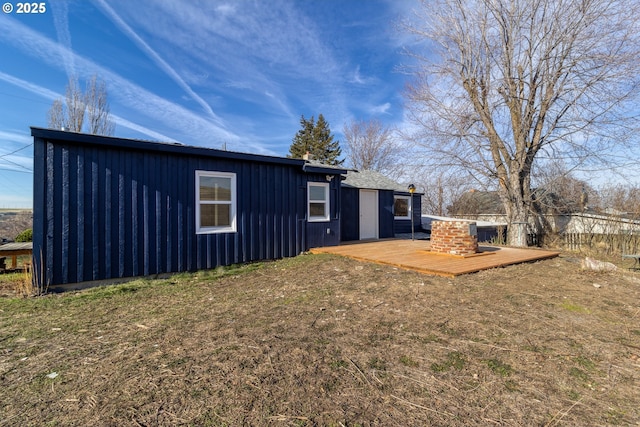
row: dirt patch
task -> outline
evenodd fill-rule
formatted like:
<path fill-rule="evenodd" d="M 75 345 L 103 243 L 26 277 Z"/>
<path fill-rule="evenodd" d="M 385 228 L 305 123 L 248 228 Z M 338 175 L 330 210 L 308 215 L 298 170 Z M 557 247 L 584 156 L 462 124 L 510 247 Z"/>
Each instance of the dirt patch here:
<path fill-rule="evenodd" d="M 0 300 L 0 425 L 285 425 L 289 426 L 422 425 L 634 425 L 640 422 L 640 275 L 624 271 L 597 273 L 581 271 L 579 261 L 568 256 L 447 279 L 327 255 L 308 255 L 277 262 L 243 267 L 229 276 L 222 270 L 175 276 L 168 280 L 138 281 L 123 285 L 39 298 Z"/>

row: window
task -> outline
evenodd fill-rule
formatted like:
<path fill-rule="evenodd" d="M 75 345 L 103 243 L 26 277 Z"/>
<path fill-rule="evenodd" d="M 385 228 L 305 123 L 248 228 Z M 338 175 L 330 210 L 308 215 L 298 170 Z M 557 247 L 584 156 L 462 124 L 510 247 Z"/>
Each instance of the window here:
<path fill-rule="evenodd" d="M 410 219 L 410 213 L 411 209 L 410 202 L 410 196 L 402 196 L 394 195 L 394 215 L 395 219 Z"/>
<path fill-rule="evenodd" d="M 236 174 L 231 173 L 200 171 L 196 171 L 196 231 L 198 234 L 205 233 L 213 233 L 236 232 Z"/>
<path fill-rule="evenodd" d="M 312 222 L 329 221 L 330 217 L 329 188 L 329 183 L 309 183 L 308 185 L 308 221 Z"/>

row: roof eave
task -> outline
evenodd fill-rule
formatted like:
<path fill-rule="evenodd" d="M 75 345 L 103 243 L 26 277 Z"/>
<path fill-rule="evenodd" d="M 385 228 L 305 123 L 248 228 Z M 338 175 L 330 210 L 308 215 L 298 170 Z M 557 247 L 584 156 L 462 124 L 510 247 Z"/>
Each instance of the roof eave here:
<path fill-rule="evenodd" d="M 305 160 L 273 156 L 236 152 L 203 147 L 191 146 L 173 142 L 169 143 L 124 138 L 81 133 L 35 127 L 31 127 L 31 135 L 36 138 L 69 142 L 76 144 L 91 144 L 95 145 L 174 154 L 181 155 L 188 155 L 260 162 L 301 167 L 305 172 L 335 174 L 347 173 L 342 169 L 333 169 L 325 171 L 324 169 L 312 170 L 305 169 L 306 164 Z"/>

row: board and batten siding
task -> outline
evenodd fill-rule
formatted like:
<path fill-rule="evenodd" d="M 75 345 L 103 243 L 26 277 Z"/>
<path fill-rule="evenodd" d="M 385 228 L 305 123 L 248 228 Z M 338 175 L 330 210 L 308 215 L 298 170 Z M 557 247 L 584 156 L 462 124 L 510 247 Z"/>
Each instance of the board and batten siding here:
<path fill-rule="evenodd" d="M 411 197 L 413 205 L 412 206 L 413 223 L 414 231 L 422 231 L 421 220 L 421 194 L 416 193 Z M 404 234 L 411 233 L 412 229 L 412 224 L 411 219 L 396 219 L 394 222 L 394 233 L 398 234 L 402 233 Z M 407 196 L 411 195 L 408 193 L 398 193 Z"/>
<path fill-rule="evenodd" d="M 396 220 L 393 213 L 394 201 L 394 194 L 397 194 L 392 190 L 377 190 L 378 194 L 378 235 L 380 239 L 389 238 L 393 238 L 396 233 L 404 233 L 411 232 L 411 220 Z M 342 207 L 341 224 L 342 241 L 354 241 L 360 239 L 359 228 L 360 223 L 359 206 L 360 189 L 352 187 L 343 187 L 341 191 Z M 420 224 L 420 195 L 413 195 L 414 204 L 415 228 L 417 229 Z"/>
<path fill-rule="evenodd" d="M 34 145 L 34 270 L 43 286 L 198 270 L 239 263 L 295 256 L 318 243 L 308 241 L 306 214 L 306 181 L 324 179 L 325 174 L 303 172 L 301 160 L 222 152 L 200 148 L 93 136 L 33 128 Z M 237 187 L 236 233 L 197 234 L 195 219 L 196 199 L 195 174 L 197 170 L 236 173 Z M 339 235 L 339 221 L 322 224 L 323 236 Z M 340 188 L 332 185 L 332 197 L 336 198 Z M 332 218 L 338 218 L 337 207 L 332 207 Z"/>

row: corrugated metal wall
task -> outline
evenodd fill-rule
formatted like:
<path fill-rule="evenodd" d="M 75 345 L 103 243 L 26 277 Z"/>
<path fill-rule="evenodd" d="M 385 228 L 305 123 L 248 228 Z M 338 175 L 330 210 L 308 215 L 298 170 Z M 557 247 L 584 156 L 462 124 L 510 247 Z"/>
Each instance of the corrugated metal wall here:
<path fill-rule="evenodd" d="M 352 241 L 359 240 L 359 189 L 350 187 L 343 187 L 341 191 L 342 204 L 341 221 L 341 236 L 343 241 Z"/>
<path fill-rule="evenodd" d="M 45 272 L 40 283 L 49 285 L 197 270 L 245 262 L 294 256 L 309 248 L 306 226 L 306 183 L 308 179 L 321 180 L 325 175 L 305 173 L 298 167 L 286 164 L 252 162 L 225 158 L 219 159 L 205 156 L 181 155 L 160 150 L 140 150 L 64 141 L 49 141 L 35 137 L 34 161 L 34 250 L 36 260 L 35 273 Z M 195 234 L 195 170 L 205 170 L 237 173 L 237 232 L 220 234 Z M 339 220 L 325 223 L 322 228 L 332 227 L 332 234 L 339 236 Z M 340 193 L 332 192 L 334 198 Z"/>
<path fill-rule="evenodd" d="M 379 190 L 379 200 L 378 204 L 379 210 L 379 238 L 391 238 L 395 236 L 394 229 L 394 215 L 393 211 L 394 201 L 394 192 L 391 190 Z"/>
<path fill-rule="evenodd" d="M 415 194 L 412 197 L 413 207 L 414 231 L 422 231 L 421 218 L 421 194 Z M 394 229 L 395 233 L 411 233 L 411 219 L 405 219 L 403 220 L 395 220 L 394 225 Z M 408 196 L 410 194 L 404 194 Z"/>
<path fill-rule="evenodd" d="M 379 238 L 390 238 L 394 237 L 396 233 L 411 233 L 411 220 L 395 220 L 393 211 L 394 199 L 394 191 L 390 190 L 378 190 L 378 204 Z M 346 241 L 359 240 L 359 223 L 360 219 L 359 212 L 359 188 L 345 187 L 341 191 L 342 205 L 341 224 L 342 240 Z M 414 195 L 414 218 L 416 230 L 420 227 L 420 212 L 421 204 L 419 195 Z"/>
<path fill-rule="evenodd" d="M 308 248 L 338 245 L 341 241 L 340 224 L 342 211 L 340 195 L 342 191 L 339 177 L 334 177 L 329 183 L 330 209 L 329 218 L 329 222 L 306 222 L 306 233 Z M 308 182 L 319 182 L 326 183 L 326 175 L 312 175 L 308 177 Z"/>

